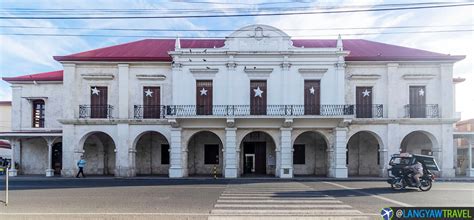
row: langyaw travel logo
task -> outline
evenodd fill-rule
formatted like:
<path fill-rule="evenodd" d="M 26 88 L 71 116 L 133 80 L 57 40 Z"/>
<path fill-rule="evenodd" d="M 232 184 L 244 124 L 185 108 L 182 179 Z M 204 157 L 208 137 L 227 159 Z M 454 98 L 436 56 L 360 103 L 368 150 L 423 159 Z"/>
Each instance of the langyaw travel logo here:
<path fill-rule="evenodd" d="M 381 216 L 383 220 L 400 219 L 462 219 L 473 219 L 474 207 L 389 207 L 381 209 Z"/>

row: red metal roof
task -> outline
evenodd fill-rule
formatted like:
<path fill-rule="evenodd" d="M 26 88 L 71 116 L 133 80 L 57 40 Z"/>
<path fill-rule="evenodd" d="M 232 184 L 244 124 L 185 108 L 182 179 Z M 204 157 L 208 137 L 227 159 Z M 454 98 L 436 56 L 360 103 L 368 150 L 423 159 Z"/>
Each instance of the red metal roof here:
<path fill-rule="evenodd" d="M 174 50 L 175 39 L 147 39 L 93 50 L 64 56 L 55 56 L 54 59 L 58 61 L 172 61 L 167 52 Z M 444 60 L 452 60 L 454 61 L 464 59 L 464 56 L 454 56 L 405 47 L 358 39 L 343 40 L 344 49 L 351 52 L 346 58 L 347 61 L 421 61 Z M 224 39 L 182 39 L 180 42 L 182 48 L 207 48 L 220 47 L 224 46 Z M 318 48 L 336 47 L 336 40 L 328 40 L 312 39 L 310 40 L 292 40 L 295 47 Z"/>
<path fill-rule="evenodd" d="M 3 80 L 8 82 L 21 81 L 63 81 L 63 70 L 58 70 L 56 71 L 46 72 L 42 73 L 13 77 L 4 77 L 2 78 Z"/>
<path fill-rule="evenodd" d="M 171 58 L 167 52 L 174 50 L 175 39 L 147 39 L 108 47 L 106 47 L 65 56 L 53 56 L 56 61 L 159 61 L 170 62 Z M 458 61 L 464 59 L 466 56 L 454 56 L 411 48 L 382 43 L 359 39 L 348 39 L 343 41 L 343 49 L 351 53 L 344 59 L 347 61 Z M 5 77 L 2 79 L 9 82 L 18 81 L 63 81 L 63 70 L 49 72 L 15 77 Z M 224 46 L 225 39 L 182 39 L 180 42 L 182 48 L 218 48 Z M 337 40 L 331 39 L 299 39 L 292 42 L 295 47 L 316 48 L 327 48 L 336 47 Z"/>
<path fill-rule="evenodd" d="M 11 146 L 9 142 L 2 140 L 0 140 L 0 148 L 12 149 L 11 148 Z"/>

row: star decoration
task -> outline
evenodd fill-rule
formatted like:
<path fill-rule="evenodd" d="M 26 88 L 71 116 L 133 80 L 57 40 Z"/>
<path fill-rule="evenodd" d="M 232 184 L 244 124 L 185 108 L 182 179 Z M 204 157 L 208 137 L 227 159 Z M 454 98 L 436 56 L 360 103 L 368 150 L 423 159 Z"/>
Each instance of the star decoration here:
<path fill-rule="evenodd" d="M 366 90 L 362 92 L 363 96 L 363 97 L 370 96 L 370 90 L 369 92 L 366 88 Z"/>
<path fill-rule="evenodd" d="M 424 96 L 424 92 L 425 93 L 423 89 L 420 89 L 419 92 L 419 96 Z"/>
<path fill-rule="evenodd" d="M 203 87 L 200 91 L 200 95 L 203 96 L 207 96 L 207 94 L 208 90 L 207 90 Z"/>
<path fill-rule="evenodd" d="M 314 87 L 312 87 L 309 89 L 310 93 L 314 95 L 315 94 L 315 90 Z"/>
<path fill-rule="evenodd" d="M 93 89 L 91 90 L 93 95 L 99 95 L 100 90 L 97 89 L 97 87 L 93 87 L 95 88 L 91 88 Z"/>
<path fill-rule="evenodd" d="M 145 91 L 145 96 L 147 97 L 149 97 L 147 96 L 152 97 L 153 92 L 149 89 Z"/>
<path fill-rule="evenodd" d="M 262 98 L 262 96 L 263 92 L 258 86 L 257 89 L 253 89 L 255 93 L 254 97 L 258 97 Z"/>

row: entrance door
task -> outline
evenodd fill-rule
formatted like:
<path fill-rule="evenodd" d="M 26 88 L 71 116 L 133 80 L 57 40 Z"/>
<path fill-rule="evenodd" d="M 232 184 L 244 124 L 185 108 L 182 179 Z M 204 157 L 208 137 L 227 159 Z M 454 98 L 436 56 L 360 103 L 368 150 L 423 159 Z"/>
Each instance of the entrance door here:
<path fill-rule="evenodd" d="M 107 87 L 92 87 L 91 90 L 91 109 L 91 113 L 90 117 L 93 118 L 106 118 L 109 116 L 108 113 L 108 104 L 107 97 L 108 99 L 107 90 L 108 92 Z"/>
<path fill-rule="evenodd" d="M 161 94 L 160 93 L 160 87 L 143 87 L 143 118 L 160 118 L 161 114 L 160 99 Z"/>
<path fill-rule="evenodd" d="M 318 80 L 305 80 L 304 83 L 304 114 L 307 115 L 319 115 L 320 113 L 320 81 Z"/>
<path fill-rule="evenodd" d="M 265 175 L 266 173 L 266 143 L 264 142 L 244 142 L 244 173 L 250 173 L 261 174 Z M 248 160 L 250 157 L 254 157 L 252 164 L 251 162 L 247 163 L 247 157 L 245 156 L 249 156 Z M 253 164 L 254 170 L 252 173 L 252 167 L 249 166 Z"/>
<path fill-rule="evenodd" d="M 54 174 L 56 175 L 60 175 L 61 174 L 62 164 L 62 143 L 61 142 L 54 144 L 52 147 L 52 169 L 54 170 Z"/>
<path fill-rule="evenodd" d="M 356 117 L 359 118 L 371 118 L 372 116 L 372 87 L 356 87 Z"/>
<path fill-rule="evenodd" d="M 250 82 L 250 114 L 253 115 L 266 115 L 267 111 L 267 83 L 266 81 L 258 80 L 253 80 L 251 81 Z"/>
<path fill-rule="evenodd" d="M 410 86 L 409 89 L 409 101 L 410 107 L 409 111 L 411 119 L 412 118 L 425 118 L 426 116 L 426 99 L 425 97 L 426 93 L 425 86 Z"/>
<path fill-rule="evenodd" d="M 213 100 L 213 91 L 212 80 L 197 80 L 196 83 L 196 111 L 197 115 L 212 115 Z"/>

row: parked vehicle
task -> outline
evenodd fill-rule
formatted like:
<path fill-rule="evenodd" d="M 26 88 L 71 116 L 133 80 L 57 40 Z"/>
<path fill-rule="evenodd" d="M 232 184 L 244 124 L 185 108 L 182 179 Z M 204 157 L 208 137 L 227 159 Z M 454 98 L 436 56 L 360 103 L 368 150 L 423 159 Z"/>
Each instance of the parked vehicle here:
<path fill-rule="evenodd" d="M 388 169 L 390 178 L 386 181 L 391 185 L 391 188 L 395 190 L 399 190 L 403 189 L 407 187 L 413 187 L 417 188 L 416 182 L 413 178 L 413 170 L 405 168 L 408 166 L 414 165 L 417 161 L 421 163 L 423 167 L 423 174 L 420 178 L 421 187 L 417 187 L 422 191 L 426 191 L 430 190 L 435 179 L 435 172 L 440 170 L 435 160 L 432 156 L 402 153 L 403 154 L 393 154 L 389 164 L 392 168 Z"/>

